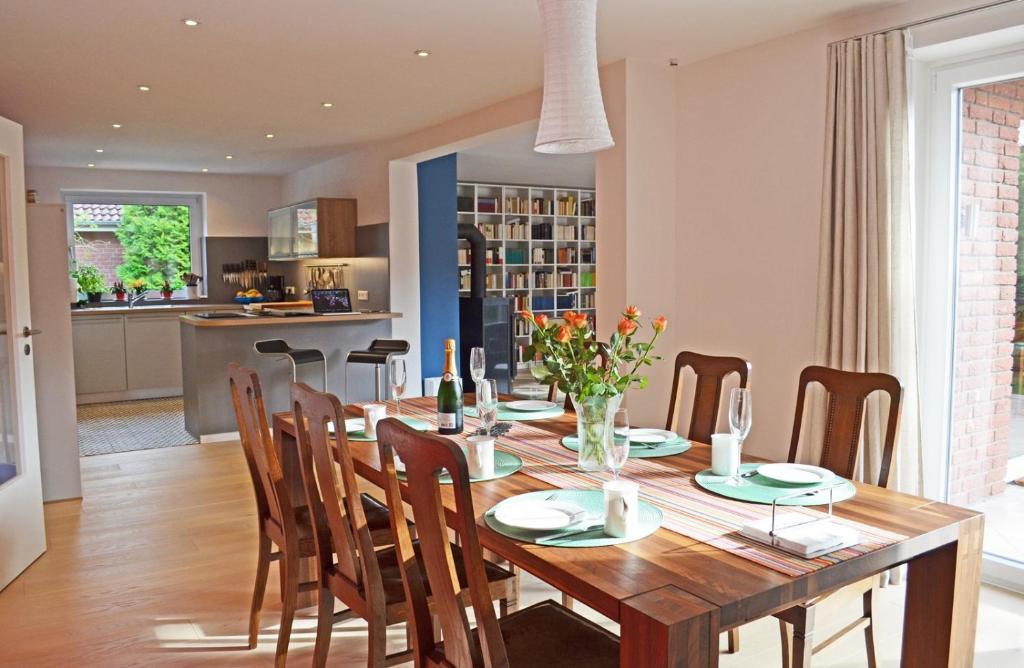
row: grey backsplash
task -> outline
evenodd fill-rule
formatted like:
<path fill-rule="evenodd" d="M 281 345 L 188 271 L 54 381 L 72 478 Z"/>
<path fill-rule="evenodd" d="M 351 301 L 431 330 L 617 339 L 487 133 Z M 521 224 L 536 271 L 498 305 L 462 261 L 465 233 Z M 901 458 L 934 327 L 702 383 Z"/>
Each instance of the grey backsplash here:
<path fill-rule="evenodd" d="M 227 264 L 238 264 L 245 260 L 266 261 L 268 250 L 266 237 L 206 237 L 204 241 L 207 272 L 205 279 L 208 298 L 210 303 L 226 303 L 232 301 L 239 287 L 236 285 L 224 283 L 222 279 L 222 265 Z"/>
<path fill-rule="evenodd" d="M 284 285 L 295 287 L 297 296 L 303 298 L 307 282 L 306 267 L 324 265 L 348 264 L 343 270 L 344 284 L 350 291 L 354 310 L 377 310 L 389 308 L 389 227 L 387 223 L 356 227 L 356 247 L 358 258 L 320 259 L 296 261 L 273 261 L 269 263 L 268 271 L 274 275 L 284 275 Z M 368 291 L 368 300 L 359 300 L 357 294 L 362 290 Z"/>

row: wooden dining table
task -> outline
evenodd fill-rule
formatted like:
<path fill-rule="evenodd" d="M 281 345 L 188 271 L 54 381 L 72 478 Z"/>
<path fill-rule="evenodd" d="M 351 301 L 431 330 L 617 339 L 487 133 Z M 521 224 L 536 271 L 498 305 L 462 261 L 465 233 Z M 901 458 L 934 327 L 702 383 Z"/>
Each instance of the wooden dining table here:
<path fill-rule="evenodd" d="M 973 511 L 857 482 L 855 498 L 836 504 L 834 515 L 906 536 L 892 544 L 802 575 L 785 574 L 733 553 L 665 528 L 641 540 L 607 547 L 573 548 L 543 546 L 513 540 L 487 527 L 483 514 L 500 501 L 522 493 L 548 489 L 552 486 L 522 471 L 507 477 L 473 484 L 471 488 L 481 545 L 620 624 L 622 667 L 653 668 L 664 666 L 718 666 L 719 633 L 783 610 L 902 564 L 908 564 L 901 664 L 907 668 L 972 665 L 980 581 L 984 517 Z M 289 412 L 273 415 L 274 432 L 286 477 L 302 499 L 294 420 Z M 347 442 L 357 474 L 379 487 L 384 484 L 376 442 Z M 686 453 L 657 459 L 685 478 L 710 467 L 710 447 L 696 442 Z M 559 438 L 576 432 L 575 415 L 571 414 L 528 423 L 551 433 L 551 448 L 561 448 Z M 430 410 L 436 398 L 404 400 L 402 404 Z M 455 509 L 449 492 L 444 494 L 445 509 L 451 519 Z M 361 407 L 347 406 L 348 415 L 361 416 Z"/>

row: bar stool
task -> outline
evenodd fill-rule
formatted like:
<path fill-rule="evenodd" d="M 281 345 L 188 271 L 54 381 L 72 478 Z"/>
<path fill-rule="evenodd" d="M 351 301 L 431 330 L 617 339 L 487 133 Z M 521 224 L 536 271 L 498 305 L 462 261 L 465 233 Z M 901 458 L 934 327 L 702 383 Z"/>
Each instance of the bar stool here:
<path fill-rule="evenodd" d="M 356 350 L 350 351 L 346 359 L 346 372 L 345 383 L 346 397 L 348 393 L 348 364 L 372 364 L 375 368 L 375 401 L 381 401 L 382 391 L 382 378 L 381 369 L 392 357 L 407 354 L 411 348 L 406 340 L 382 339 L 375 339 L 367 350 Z"/>
<path fill-rule="evenodd" d="M 322 351 L 315 349 L 293 349 L 284 340 L 278 339 L 262 340 L 254 342 L 254 349 L 257 354 L 289 361 L 292 366 L 292 372 L 293 382 L 299 382 L 298 372 L 299 366 L 320 365 L 323 391 L 327 392 L 327 381 L 326 377 L 327 371 L 326 359 Z"/>

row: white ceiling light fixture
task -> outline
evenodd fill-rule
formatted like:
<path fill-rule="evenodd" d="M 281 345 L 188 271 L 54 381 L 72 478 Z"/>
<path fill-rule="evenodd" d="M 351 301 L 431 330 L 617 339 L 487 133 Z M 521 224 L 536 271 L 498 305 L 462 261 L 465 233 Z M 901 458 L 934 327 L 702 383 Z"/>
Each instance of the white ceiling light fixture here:
<path fill-rule="evenodd" d="M 207 168 L 203 168 L 200 170 L 204 173 L 210 172 L 209 171 L 209 169 Z"/>
<path fill-rule="evenodd" d="M 431 52 L 425 49 L 418 49 L 414 51 L 414 55 L 420 58 L 426 58 L 430 56 Z"/>
<path fill-rule="evenodd" d="M 137 87 L 139 91 L 144 92 L 149 92 L 151 89 L 149 85 L 143 85 L 145 84 L 141 85 L 138 85 Z"/>
<path fill-rule="evenodd" d="M 102 148 L 96 148 L 95 151 L 97 153 L 104 153 L 104 149 Z"/>
<path fill-rule="evenodd" d="M 275 138 L 275 134 L 271 133 L 266 133 L 265 136 L 266 139 L 270 140 Z"/>
<path fill-rule="evenodd" d="M 230 154 L 226 155 L 225 154 L 225 159 L 228 160 L 233 160 L 234 156 Z"/>
<path fill-rule="evenodd" d="M 594 152 L 614 146 L 606 116 L 599 82 L 596 43 L 596 22 L 597 0 L 538 0 L 543 29 L 544 61 L 544 80 L 542 110 L 534 150 L 541 153 L 560 154 L 574 154 Z"/>
<path fill-rule="evenodd" d="M 333 108 L 334 104 L 331 102 L 322 102 L 321 105 L 324 108 Z"/>
<path fill-rule="evenodd" d="M 93 168 L 95 167 L 95 163 L 88 163 L 86 167 Z"/>
<path fill-rule="evenodd" d="M 114 129 L 118 129 L 122 128 L 122 125 L 119 123 L 114 123 L 110 126 Z"/>
<path fill-rule="evenodd" d="M 198 20 L 187 18 L 182 20 L 182 22 L 185 26 L 192 27 L 196 27 L 200 25 L 200 23 Z"/>

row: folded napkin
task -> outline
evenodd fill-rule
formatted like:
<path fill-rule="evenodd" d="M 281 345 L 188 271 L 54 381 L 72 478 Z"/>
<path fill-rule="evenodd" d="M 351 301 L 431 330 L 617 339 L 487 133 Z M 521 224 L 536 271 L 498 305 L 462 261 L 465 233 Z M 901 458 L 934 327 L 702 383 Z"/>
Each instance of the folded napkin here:
<path fill-rule="evenodd" d="M 800 513 L 791 512 L 776 514 L 775 535 L 771 536 L 772 521 L 770 517 L 754 521 L 743 526 L 740 531 L 742 535 L 762 543 L 768 544 L 801 557 L 815 557 L 859 543 L 859 534 L 853 527 L 841 524 L 829 519 L 809 520 L 808 516 Z"/>

